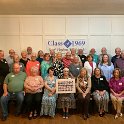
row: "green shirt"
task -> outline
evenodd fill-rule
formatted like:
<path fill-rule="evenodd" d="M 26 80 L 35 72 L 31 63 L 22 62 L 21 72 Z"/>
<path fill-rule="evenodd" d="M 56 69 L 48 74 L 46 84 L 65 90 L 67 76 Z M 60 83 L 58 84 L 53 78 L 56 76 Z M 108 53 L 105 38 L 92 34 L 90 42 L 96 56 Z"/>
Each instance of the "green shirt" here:
<path fill-rule="evenodd" d="M 17 74 L 12 73 L 14 72 L 9 73 L 6 77 L 4 83 L 7 84 L 8 88 L 8 91 L 11 92 L 19 92 L 24 90 L 24 82 L 26 78 L 26 73 L 25 72 L 21 72 L 21 71 Z"/>

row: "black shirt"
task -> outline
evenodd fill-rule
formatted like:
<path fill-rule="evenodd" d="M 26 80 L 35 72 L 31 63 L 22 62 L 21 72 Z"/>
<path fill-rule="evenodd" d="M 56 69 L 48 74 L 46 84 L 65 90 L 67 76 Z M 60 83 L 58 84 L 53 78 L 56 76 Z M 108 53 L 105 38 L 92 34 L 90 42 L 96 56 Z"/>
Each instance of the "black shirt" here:
<path fill-rule="evenodd" d="M 86 56 L 84 55 L 77 55 L 79 56 L 82 63 L 82 65 L 83 67 L 86 60 Z"/>
<path fill-rule="evenodd" d="M 94 92 L 96 90 L 102 91 L 105 90 L 109 92 L 109 85 L 104 75 L 103 77 L 102 74 L 100 78 L 96 78 L 94 74 L 91 78 L 92 88 L 91 86 L 91 91 Z"/>
<path fill-rule="evenodd" d="M 116 61 L 118 59 L 118 56 L 116 55 L 112 57 L 111 61 L 113 64 L 113 66 Z M 121 58 L 121 55 L 120 57 L 119 58 Z"/>
<path fill-rule="evenodd" d="M 6 60 L 4 59 L 2 60 L 0 60 L 0 84 L 2 84 L 3 83 L 6 76 L 9 72 L 9 66 Z"/>
<path fill-rule="evenodd" d="M 30 59 L 28 57 L 27 60 L 23 60 L 21 57 L 20 62 L 24 64 L 25 68 L 27 63 Z"/>

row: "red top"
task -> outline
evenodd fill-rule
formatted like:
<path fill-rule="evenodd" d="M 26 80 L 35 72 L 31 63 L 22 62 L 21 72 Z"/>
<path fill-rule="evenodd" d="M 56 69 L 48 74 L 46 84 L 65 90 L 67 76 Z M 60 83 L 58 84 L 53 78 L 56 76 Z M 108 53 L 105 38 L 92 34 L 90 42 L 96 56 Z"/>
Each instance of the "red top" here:
<path fill-rule="evenodd" d="M 37 61 L 28 61 L 26 65 L 26 72 L 27 76 L 31 76 L 31 70 L 30 72 L 31 67 L 35 66 L 38 67 L 39 71 L 40 69 L 40 63 Z M 39 72 L 39 74 L 40 74 L 40 73 Z"/>

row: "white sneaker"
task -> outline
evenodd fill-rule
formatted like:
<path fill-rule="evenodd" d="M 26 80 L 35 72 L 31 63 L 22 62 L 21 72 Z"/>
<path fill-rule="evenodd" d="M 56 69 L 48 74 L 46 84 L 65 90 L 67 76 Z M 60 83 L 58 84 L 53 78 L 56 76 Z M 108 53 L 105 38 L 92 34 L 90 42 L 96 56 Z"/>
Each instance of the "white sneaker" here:
<path fill-rule="evenodd" d="M 119 117 L 122 117 L 123 114 L 121 113 L 120 112 Z"/>
<path fill-rule="evenodd" d="M 115 119 L 117 119 L 119 116 L 117 113 L 114 118 Z"/>

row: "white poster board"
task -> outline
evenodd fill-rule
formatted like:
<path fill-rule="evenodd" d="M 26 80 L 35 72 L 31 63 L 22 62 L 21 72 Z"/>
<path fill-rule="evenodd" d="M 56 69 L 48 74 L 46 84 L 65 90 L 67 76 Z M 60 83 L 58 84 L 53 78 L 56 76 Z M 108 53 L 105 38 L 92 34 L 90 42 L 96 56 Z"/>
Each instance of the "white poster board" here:
<path fill-rule="evenodd" d="M 75 93 L 76 91 L 75 83 L 75 79 L 57 79 L 56 86 L 56 93 L 60 94 L 67 93 Z"/>

